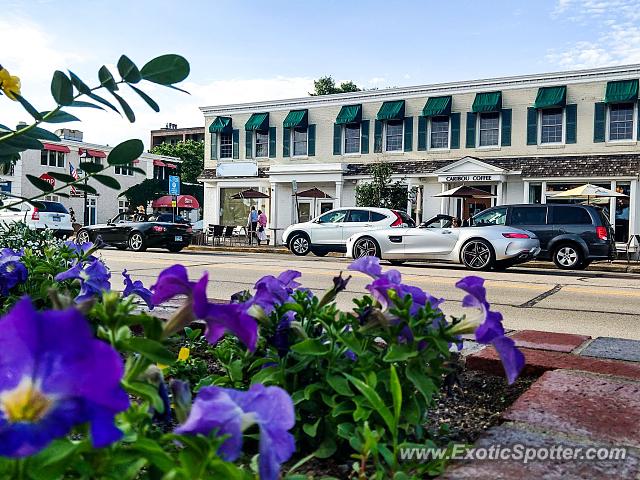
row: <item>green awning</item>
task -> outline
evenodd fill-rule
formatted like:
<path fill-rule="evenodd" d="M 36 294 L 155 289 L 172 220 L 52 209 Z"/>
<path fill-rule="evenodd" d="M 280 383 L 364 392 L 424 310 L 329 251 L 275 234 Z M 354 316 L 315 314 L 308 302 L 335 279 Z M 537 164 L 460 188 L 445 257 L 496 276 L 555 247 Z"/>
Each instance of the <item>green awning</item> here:
<path fill-rule="evenodd" d="M 399 100 L 397 101 L 388 101 L 383 103 L 377 115 L 377 120 L 396 120 L 404 118 L 405 106 L 405 100 Z"/>
<path fill-rule="evenodd" d="M 357 105 L 346 105 L 342 107 L 336 119 L 336 124 L 340 124 L 360 123 L 362 119 L 362 108 L 359 104 Z"/>
<path fill-rule="evenodd" d="M 557 107 L 564 107 L 566 104 L 566 86 L 558 86 L 554 87 L 539 87 L 534 105 L 535 109 L 538 109 Z"/>
<path fill-rule="evenodd" d="M 297 127 L 304 128 L 308 126 L 308 110 L 293 110 L 289 112 L 283 123 L 283 128 L 293 128 Z"/>
<path fill-rule="evenodd" d="M 633 80 L 613 81 L 607 83 L 605 99 L 605 103 L 611 103 L 634 102 L 638 100 L 638 79 Z"/>
<path fill-rule="evenodd" d="M 232 119 L 229 117 L 216 117 L 216 118 L 209 128 L 209 133 L 232 133 Z"/>
<path fill-rule="evenodd" d="M 269 127 L 269 113 L 253 113 L 245 125 L 245 131 L 267 131 Z"/>
<path fill-rule="evenodd" d="M 476 113 L 489 112 L 496 112 L 502 109 L 502 100 L 501 91 L 496 92 L 478 93 L 475 98 L 474 103 L 473 101 L 472 111 Z"/>
<path fill-rule="evenodd" d="M 446 96 L 442 97 L 432 97 L 428 98 L 427 102 L 424 107 L 422 112 L 422 116 L 426 117 L 430 117 L 444 115 L 450 115 L 451 112 L 452 98 L 451 96 Z"/>

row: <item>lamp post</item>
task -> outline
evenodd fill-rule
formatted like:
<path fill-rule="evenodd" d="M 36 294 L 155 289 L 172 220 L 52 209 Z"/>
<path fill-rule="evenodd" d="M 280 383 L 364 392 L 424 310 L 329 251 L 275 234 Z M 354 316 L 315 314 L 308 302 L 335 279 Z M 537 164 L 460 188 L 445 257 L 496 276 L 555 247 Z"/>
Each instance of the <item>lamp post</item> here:
<path fill-rule="evenodd" d="M 83 223 L 85 227 L 89 224 L 89 220 L 88 201 L 87 189 L 86 189 L 88 181 L 86 173 L 83 169 L 84 182 L 85 188 L 83 192 Z M 85 149 L 79 156 L 80 162 L 86 161 L 89 157 Z"/>

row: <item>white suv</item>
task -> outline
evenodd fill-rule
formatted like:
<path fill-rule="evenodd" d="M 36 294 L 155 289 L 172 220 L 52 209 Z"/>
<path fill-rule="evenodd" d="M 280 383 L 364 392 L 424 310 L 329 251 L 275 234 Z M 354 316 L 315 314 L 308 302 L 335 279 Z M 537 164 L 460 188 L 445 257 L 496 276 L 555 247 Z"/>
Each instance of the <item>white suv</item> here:
<path fill-rule="evenodd" d="M 346 252 L 346 242 L 348 238 L 357 233 L 364 231 L 382 229 L 392 227 L 413 227 L 416 223 L 404 212 L 383 208 L 353 207 L 351 208 L 341 208 L 332 210 L 308 222 L 300 223 L 289 226 L 283 233 L 283 241 L 295 255 L 303 256 L 311 252 L 318 256 L 323 256 L 330 252 Z"/>
<path fill-rule="evenodd" d="M 53 230 L 56 236 L 63 238 L 69 237 L 74 234 L 70 215 L 64 205 L 58 202 L 44 201 L 34 201 L 35 206 L 27 203 L 24 203 L 11 207 L 0 209 L 0 223 L 5 224 L 9 224 L 17 222 L 24 222 L 32 229 L 40 230 L 47 229 Z"/>

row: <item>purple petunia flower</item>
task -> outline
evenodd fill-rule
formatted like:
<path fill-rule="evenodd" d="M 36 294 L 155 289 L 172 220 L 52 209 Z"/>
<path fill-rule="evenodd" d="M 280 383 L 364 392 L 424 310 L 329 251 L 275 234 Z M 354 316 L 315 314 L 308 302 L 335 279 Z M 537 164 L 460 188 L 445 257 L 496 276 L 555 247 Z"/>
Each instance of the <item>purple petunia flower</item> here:
<path fill-rule="evenodd" d="M 247 392 L 213 386 L 202 388 L 199 392 L 186 422 L 174 431 L 179 434 L 200 434 L 207 435 L 216 428 L 218 436 L 228 435 L 218 452 L 225 461 L 234 461 L 241 455 L 243 440 L 243 431 L 256 422 L 260 429 L 259 452 L 259 475 L 261 480 L 277 480 L 281 464 L 287 461 L 295 450 L 294 436 L 287 431 L 294 426 L 295 418 L 293 403 L 288 393 L 279 387 L 272 386 L 266 387 L 260 384 L 253 384 Z"/>
<path fill-rule="evenodd" d="M 196 283 L 189 280 L 188 274 L 186 269 L 183 265 L 177 264 L 164 270 L 160 273 L 156 282 L 151 288 L 153 292 L 152 301 L 154 305 L 158 305 L 167 301 L 178 295 L 182 295 L 191 296 Z M 205 272 L 198 283 L 202 282 L 206 285 L 208 281 L 208 274 Z"/>
<path fill-rule="evenodd" d="M 22 249 L 18 251 L 7 248 L 3 248 L 0 252 L 0 295 L 5 296 L 9 295 L 9 290 L 13 288 L 18 284 L 23 283 L 27 280 L 28 274 L 26 267 L 20 260 L 24 253 Z"/>
<path fill-rule="evenodd" d="M 75 241 L 70 240 L 63 243 L 67 248 L 73 252 L 79 257 L 84 257 L 88 252 L 96 247 L 95 243 L 89 242 L 85 242 L 81 244 L 76 243 Z M 90 257 L 92 259 L 96 257 Z"/>
<path fill-rule="evenodd" d="M 110 273 L 101 260 L 95 258 L 87 263 L 81 262 L 77 262 L 68 270 L 57 275 L 54 279 L 59 282 L 72 279 L 78 279 L 81 283 L 81 289 L 79 294 L 75 300 L 81 302 L 89 299 L 111 289 L 110 281 Z"/>
<path fill-rule="evenodd" d="M 513 340 L 506 336 L 502 322 L 502 315 L 498 312 L 491 311 L 490 306 L 486 299 L 486 290 L 484 286 L 484 279 L 474 276 L 468 276 L 457 282 L 456 286 L 467 293 L 462 302 L 463 307 L 477 308 L 480 313 L 480 318 L 470 322 L 475 331 L 476 341 L 482 344 L 492 344 L 500 356 L 509 384 L 513 383 L 524 366 L 525 362 L 524 355 L 517 349 Z M 468 322 L 461 322 L 465 325 L 453 328 L 462 331 Z"/>
<path fill-rule="evenodd" d="M 81 313 L 74 309 L 37 312 L 28 298 L 23 298 L 0 321 L 0 349 L 2 356 L 0 363 L 0 456 L 17 457 L 32 455 L 43 449 L 54 439 L 65 436 L 75 426 L 89 422 L 93 445 L 97 448 L 104 447 L 120 439 L 123 433 L 114 426 L 114 416 L 129 407 L 129 397 L 120 384 L 124 369 L 122 358 L 110 345 L 95 338 L 88 323 Z"/>
<path fill-rule="evenodd" d="M 133 294 L 139 296 L 148 306 L 149 310 L 153 310 L 154 306 L 152 299 L 152 293 L 149 289 L 145 288 L 141 280 L 132 281 L 130 276 L 125 268 L 122 273 L 124 278 L 124 282 L 125 288 L 122 294 L 123 298 Z"/>
<path fill-rule="evenodd" d="M 284 357 L 289 352 L 290 342 L 289 336 L 290 332 L 291 322 L 295 319 L 296 313 L 292 311 L 287 311 L 278 323 L 274 335 L 268 340 L 276 349 L 280 358 Z"/>
<path fill-rule="evenodd" d="M 262 277 L 255 285 L 256 292 L 250 304 L 260 306 L 267 315 L 271 313 L 276 305 L 283 304 L 290 300 L 293 292 L 300 284 L 294 280 L 302 275 L 299 271 L 289 270 L 283 272 L 277 277 L 270 275 Z"/>

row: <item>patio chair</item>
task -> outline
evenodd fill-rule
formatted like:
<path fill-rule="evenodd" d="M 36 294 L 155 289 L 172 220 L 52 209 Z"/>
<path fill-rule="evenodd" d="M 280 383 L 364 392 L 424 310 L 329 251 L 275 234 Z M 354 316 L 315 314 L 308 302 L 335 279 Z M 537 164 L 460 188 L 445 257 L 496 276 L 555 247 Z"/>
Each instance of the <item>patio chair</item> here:
<path fill-rule="evenodd" d="M 233 226 L 226 226 L 224 230 L 223 237 L 223 243 L 226 243 L 227 240 L 229 240 L 229 245 L 231 245 L 233 240 L 233 234 L 235 227 Z"/>
<path fill-rule="evenodd" d="M 215 244 L 213 240 L 214 236 L 214 227 L 216 227 L 212 224 L 209 224 L 205 231 L 204 232 L 204 245 L 209 245 L 209 239 L 211 239 L 211 245 Z"/>
<path fill-rule="evenodd" d="M 246 244 L 248 241 L 247 231 L 246 227 L 242 226 L 236 226 L 234 232 L 234 237 L 236 241 L 237 244 Z"/>
<path fill-rule="evenodd" d="M 218 242 L 218 246 L 220 243 L 223 237 L 225 227 L 222 225 L 213 225 L 213 235 L 212 233 L 213 239 L 213 244 L 215 244 L 217 238 Z"/>

